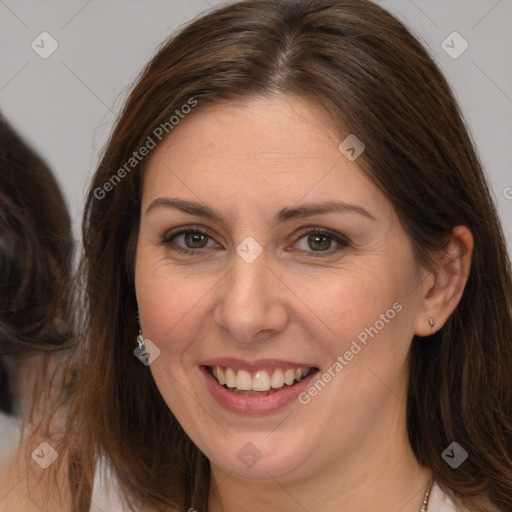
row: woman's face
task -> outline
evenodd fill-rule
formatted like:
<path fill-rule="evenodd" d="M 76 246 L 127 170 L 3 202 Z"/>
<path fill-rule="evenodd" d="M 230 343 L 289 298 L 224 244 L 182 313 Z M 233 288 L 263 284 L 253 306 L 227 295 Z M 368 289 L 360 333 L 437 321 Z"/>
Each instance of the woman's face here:
<path fill-rule="evenodd" d="M 188 435 L 216 467 L 248 478 L 299 477 L 351 459 L 371 460 L 373 449 L 397 436 L 403 441 L 407 376 L 406 358 L 422 303 L 433 280 L 414 261 L 411 245 L 389 201 L 358 167 L 357 152 L 339 150 L 340 140 L 327 113 L 304 99 L 281 96 L 270 99 L 258 98 L 198 110 L 183 120 L 147 160 L 136 262 L 136 291 L 143 333 L 161 351 L 150 367 L 162 396 Z"/>

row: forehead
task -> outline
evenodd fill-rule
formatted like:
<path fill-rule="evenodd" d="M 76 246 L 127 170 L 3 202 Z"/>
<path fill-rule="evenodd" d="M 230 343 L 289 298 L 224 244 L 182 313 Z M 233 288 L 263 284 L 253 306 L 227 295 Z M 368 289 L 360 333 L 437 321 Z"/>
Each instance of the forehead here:
<path fill-rule="evenodd" d="M 299 158 L 303 155 L 315 156 L 316 150 L 320 149 L 319 144 L 335 144 L 339 136 L 334 133 L 333 121 L 325 110 L 316 103 L 294 96 L 279 95 L 271 98 L 263 97 L 253 97 L 242 100 L 213 104 L 202 107 L 201 104 L 177 125 L 153 154 L 153 158 L 172 146 L 177 154 L 177 145 L 186 145 L 188 149 L 193 147 L 200 150 L 196 157 L 204 154 L 221 159 L 227 155 L 232 156 L 238 155 L 241 159 L 246 159 L 287 155 L 291 158 Z"/>
<path fill-rule="evenodd" d="M 208 106 L 202 109 L 200 104 L 190 116 L 184 118 L 153 152 L 145 164 L 143 199 L 143 209 L 157 196 L 165 193 L 227 205 L 231 198 L 248 206 L 251 201 L 264 206 L 270 203 L 297 203 L 302 197 L 306 200 L 333 199 L 359 199 L 369 203 L 383 200 L 382 196 L 354 161 L 347 159 L 338 148 L 341 141 L 340 127 L 335 125 L 331 116 L 317 104 L 302 98 L 281 95 L 270 98 L 262 97 Z"/>

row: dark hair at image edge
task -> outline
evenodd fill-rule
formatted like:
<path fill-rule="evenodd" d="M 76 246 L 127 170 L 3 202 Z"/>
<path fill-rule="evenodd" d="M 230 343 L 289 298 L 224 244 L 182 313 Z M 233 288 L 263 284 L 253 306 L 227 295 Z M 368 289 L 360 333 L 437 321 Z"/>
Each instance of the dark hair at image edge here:
<path fill-rule="evenodd" d="M 17 399 L 9 363 L 39 353 L 49 354 L 67 347 L 71 344 L 72 332 L 69 287 L 72 268 L 73 244 L 70 219 L 63 196 L 57 182 L 46 164 L 9 124 L 0 112 L 0 383 L 0 410 L 10 414 L 17 413 Z M 41 378 L 47 372 L 43 363 Z"/>
<path fill-rule="evenodd" d="M 404 26 L 385 10 L 365 0 L 269 1 L 240 2 L 202 16 L 163 44 L 140 76 L 110 137 L 89 192 L 83 226 L 84 251 L 82 278 L 88 310 L 83 319 L 80 387 L 73 405 L 67 438 L 72 455 L 71 469 L 75 512 L 88 510 L 96 457 L 107 457 L 124 495 L 134 509 L 141 504 L 164 511 L 172 505 L 180 509 L 208 510 L 209 462 L 183 431 L 159 393 L 150 372 L 133 355 L 137 331 L 133 265 L 139 224 L 142 176 L 139 164 L 101 200 L 94 195 L 148 138 L 156 127 L 192 98 L 199 102 L 192 115 L 206 105 L 261 95 L 287 94 L 305 97 L 320 104 L 346 129 L 339 140 L 354 132 L 367 147 L 357 162 L 391 201 L 413 245 L 418 262 L 432 268 L 434 254 L 441 252 L 454 225 L 466 225 L 473 233 L 475 245 L 470 276 L 459 305 L 440 331 L 429 337 L 412 339 L 407 417 L 410 442 L 419 462 L 432 470 L 439 485 L 475 512 L 488 511 L 484 495 L 503 510 L 512 510 L 512 432 L 511 269 L 503 234 L 480 164 L 459 109 L 447 83 L 429 55 Z M 467 460 L 454 471 L 440 455 L 455 440 L 470 454 Z"/>

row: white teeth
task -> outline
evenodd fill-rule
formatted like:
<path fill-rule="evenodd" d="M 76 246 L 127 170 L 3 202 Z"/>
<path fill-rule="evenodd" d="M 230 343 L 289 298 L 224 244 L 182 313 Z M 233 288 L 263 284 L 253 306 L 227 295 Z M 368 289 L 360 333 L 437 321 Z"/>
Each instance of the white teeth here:
<path fill-rule="evenodd" d="M 284 378 L 285 384 L 290 385 L 288 386 L 292 385 L 295 379 L 295 370 L 291 369 L 287 369 L 284 374 Z"/>
<path fill-rule="evenodd" d="M 282 388 L 284 385 L 284 374 L 283 370 L 278 368 L 274 372 L 271 379 L 271 387 L 274 388 Z"/>
<path fill-rule="evenodd" d="M 221 385 L 227 384 L 226 383 L 226 382 L 223 370 L 219 367 L 215 367 L 213 368 L 217 370 L 217 376 L 216 374 L 217 379 Z M 215 373 L 214 374 L 215 376 Z"/>
<path fill-rule="evenodd" d="M 252 388 L 252 380 L 251 376 L 247 371 L 243 370 L 239 370 L 237 374 L 236 381 L 236 388 L 240 390 L 250 391 Z"/>
<path fill-rule="evenodd" d="M 271 386 L 271 380 L 268 374 L 265 370 L 263 370 L 255 373 L 255 374 L 252 380 L 252 390 L 257 391 L 268 391 Z"/>
<path fill-rule="evenodd" d="M 293 385 L 295 381 L 299 382 L 309 374 L 311 370 L 310 368 L 288 369 L 284 370 L 280 368 L 275 369 L 270 377 L 268 370 L 258 370 L 253 375 L 245 370 L 239 370 L 235 373 L 233 369 L 228 367 L 224 369 L 219 366 L 212 367 L 212 374 L 221 385 L 225 385 L 231 389 L 243 391 L 247 391 L 266 392 L 272 389 L 282 389 L 285 385 L 289 386 Z"/>
<path fill-rule="evenodd" d="M 236 386 L 236 376 L 234 372 L 231 368 L 227 368 L 225 374 L 225 383 L 227 387 L 231 388 L 235 388 Z"/>

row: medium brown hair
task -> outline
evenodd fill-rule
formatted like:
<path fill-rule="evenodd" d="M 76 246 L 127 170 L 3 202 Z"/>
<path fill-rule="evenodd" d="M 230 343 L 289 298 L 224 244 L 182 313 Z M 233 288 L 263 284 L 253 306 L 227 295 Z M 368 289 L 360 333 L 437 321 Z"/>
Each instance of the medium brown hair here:
<path fill-rule="evenodd" d="M 474 511 L 486 510 L 485 497 L 504 510 L 512 510 L 512 318 L 511 268 L 501 227 L 479 162 L 459 108 L 445 79 L 427 52 L 400 21 L 369 0 L 256 0 L 236 3 L 204 15 L 166 41 L 140 75 L 108 142 L 88 194 L 83 226 L 84 255 L 82 273 L 88 315 L 83 327 L 80 384 L 70 418 L 70 427 L 80 428 L 75 438 L 73 464 L 75 511 L 87 511 L 95 462 L 103 455 L 113 470 L 123 496 L 134 508 L 140 505 L 166 511 L 169 507 L 207 509 L 210 465 L 178 423 L 161 396 L 150 373 L 133 355 L 137 331 L 133 264 L 141 209 L 142 164 L 137 164 L 101 198 L 96 194 L 150 137 L 157 126 L 168 121 L 174 111 L 195 97 L 198 113 L 203 106 L 261 95 L 285 94 L 302 96 L 321 103 L 339 121 L 351 132 L 356 134 L 367 146 L 358 163 L 391 202 L 412 242 L 418 263 L 432 268 L 433 256 L 441 250 L 455 225 L 466 225 L 472 232 L 475 244 L 470 275 L 461 302 L 441 330 L 427 339 L 414 337 L 410 351 L 410 375 L 407 416 L 410 443 L 419 462 L 432 469 L 438 484 Z M 446 464 L 440 453 L 455 440 L 469 452 L 469 457 L 456 471 Z"/>
<path fill-rule="evenodd" d="M 55 179 L 48 167 L 32 148 L 19 136 L 0 113 L 0 384 L 0 412 L 16 413 L 16 392 L 12 387 L 14 376 L 8 374 L 9 361 L 15 358 L 19 359 L 40 352 L 50 353 L 67 347 L 73 329 L 71 323 L 68 293 L 72 266 L 73 242 L 71 222 L 63 196 Z"/>

